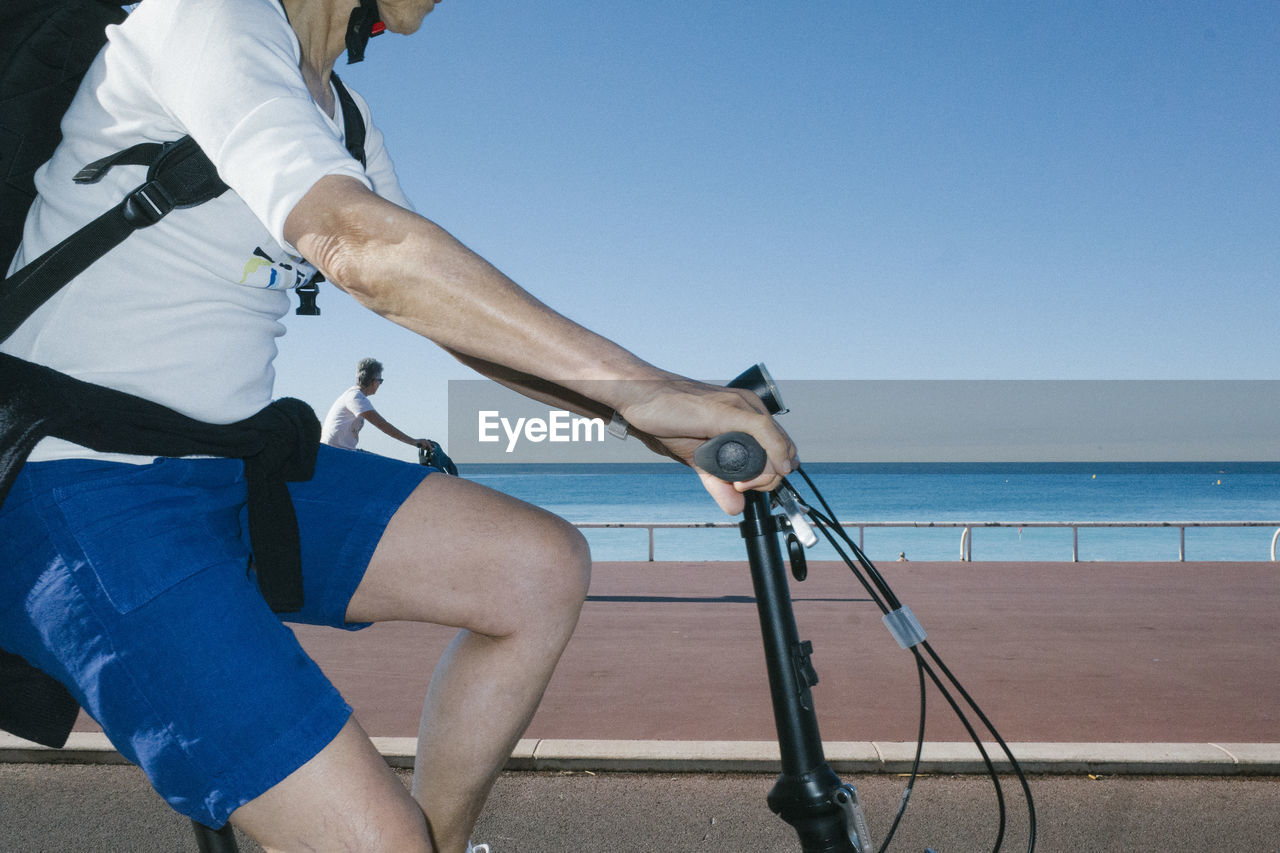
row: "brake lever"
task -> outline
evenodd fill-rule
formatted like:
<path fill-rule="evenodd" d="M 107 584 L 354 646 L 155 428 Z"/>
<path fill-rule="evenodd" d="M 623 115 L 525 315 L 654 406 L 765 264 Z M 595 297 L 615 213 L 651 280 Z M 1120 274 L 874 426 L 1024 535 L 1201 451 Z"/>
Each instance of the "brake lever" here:
<path fill-rule="evenodd" d="M 818 537 L 807 520 L 807 515 L 810 510 L 799 498 L 795 491 L 785 483 L 772 493 L 773 500 L 785 514 L 792 529 L 801 545 L 807 548 L 815 546 L 818 542 Z"/>

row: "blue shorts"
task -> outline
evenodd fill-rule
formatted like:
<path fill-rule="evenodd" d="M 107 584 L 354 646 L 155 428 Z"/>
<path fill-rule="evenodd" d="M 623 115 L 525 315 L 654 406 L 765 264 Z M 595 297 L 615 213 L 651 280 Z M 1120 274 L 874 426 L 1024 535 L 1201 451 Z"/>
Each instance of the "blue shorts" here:
<path fill-rule="evenodd" d="M 124 756 L 144 769 L 154 787 L 178 812 L 218 828 L 236 808 L 278 783 L 329 744 L 352 711 L 281 620 L 348 628 L 344 613 L 390 517 L 431 469 L 374 455 L 321 446 L 314 479 L 290 485 L 303 543 L 304 610 L 287 615 L 270 611 L 250 574 L 245 485 L 240 461 L 223 459 L 163 459 L 145 466 L 78 460 L 26 464 L 0 512 L 0 648 L 19 654 L 64 683 Z"/>

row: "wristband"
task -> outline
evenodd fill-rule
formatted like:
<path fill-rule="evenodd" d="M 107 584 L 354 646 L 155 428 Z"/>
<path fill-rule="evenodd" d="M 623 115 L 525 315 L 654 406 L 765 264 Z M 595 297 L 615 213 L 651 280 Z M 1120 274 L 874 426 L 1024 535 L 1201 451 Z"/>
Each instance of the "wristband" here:
<path fill-rule="evenodd" d="M 615 409 L 607 425 L 607 430 L 609 434 L 619 439 L 626 439 L 629 429 L 629 425 L 623 418 Z"/>

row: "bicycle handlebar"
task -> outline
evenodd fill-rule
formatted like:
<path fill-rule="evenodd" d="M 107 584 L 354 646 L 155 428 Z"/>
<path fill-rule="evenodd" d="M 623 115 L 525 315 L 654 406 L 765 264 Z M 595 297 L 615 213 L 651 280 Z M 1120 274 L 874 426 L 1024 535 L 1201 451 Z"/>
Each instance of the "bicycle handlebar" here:
<path fill-rule="evenodd" d="M 767 454 L 751 435 L 740 432 L 728 432 L 710 439 L 695 450 L 694 461 L 699 468 L 726 482 L 740 482 L 754 479 L 763 471 L 767 462 Z M 776 384 L 764 364 L 756 364 L 730 381 L 728 387 L 748 390 L 757 395 L 771 414 L 784 414 L 786 410 Z"/>
<path fill-rule="evenodd" d="M 715 437 L 702 444 L 695 450 L 694 461 L 697 466 L 719 479 L 729 482 L 740 482 L 754 479 L 763 471 L 767 462 L 767 456 L 761 445 L 749 434 L 741 432 L 728 432 Z"/>

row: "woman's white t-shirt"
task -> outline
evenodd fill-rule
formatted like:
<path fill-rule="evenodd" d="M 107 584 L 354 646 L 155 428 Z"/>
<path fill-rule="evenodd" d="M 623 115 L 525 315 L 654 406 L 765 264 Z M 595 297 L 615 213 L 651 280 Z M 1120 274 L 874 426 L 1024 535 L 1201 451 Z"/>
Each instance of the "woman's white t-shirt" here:
<path fill-rule="evenodd" d="M 385 147 L 362 99 L 355 95 L 366 125 L 366 168 L 350 156 L 343 144 L 342 116 L 328 117 L 311 97 L 300 72 L 301 48 L 277 0 L 146 0 L 118 27 L 110 27 L 108 44 L 92 65 L 63 121 L 64 142 L 35 178 L 39 195 L 26 222 L 23 244 L 11 268 L 16 270 L 116 203 L 144 180 L 144 167 L 116 166 L 99 184 L 76 185 L 71 178 L 82 166 L 140 142 L 166 142 L 190 134 L 210 158 L 230 191 L 200 206 L 174 211 L 157 224 L 136 232 L 56 294 L 1 346 L 0 350 L 87 381 L 141 396 L 208 423 L 232 423 L 253 414 L 272 401 L 276 339 L 285 332 L 280 320 L 291 306 L 287 291 L 309 280 L 316 271 L 283 238 L 284 221 L 302 196 L 324 175 L 348 175 L 395 203 L 408 207 Z M 107 457 L 57 439 L 46 439 L 32 452 L 31 461 L 73 457 Z"/>
<path fill-rule="evenodd" d="M 376 409 L 357 385 L 348 389 L 333 403 L 322 424 L 321 442 L 330 445 L 350 450 L 357 449 L 359 434 L 365 420 L 364 416 Z"/>

